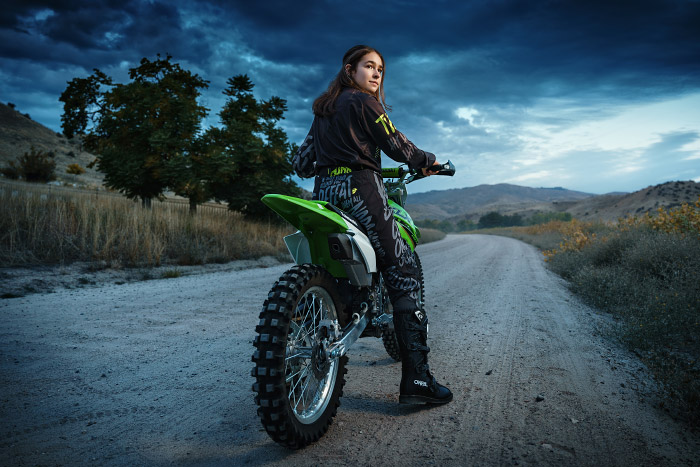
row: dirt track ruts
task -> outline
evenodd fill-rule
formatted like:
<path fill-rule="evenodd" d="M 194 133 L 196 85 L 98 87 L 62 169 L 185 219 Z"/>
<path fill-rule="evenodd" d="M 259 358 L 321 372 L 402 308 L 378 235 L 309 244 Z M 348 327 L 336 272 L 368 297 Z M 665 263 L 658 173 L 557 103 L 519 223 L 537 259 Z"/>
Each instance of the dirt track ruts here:
<path fill-rule="evenodd" d="M 539 252 L 524 243 L 499 236 L 453 236 L 418 248 L 425 271 L 430 331 L 430 364 L 435 375 L 452 389 L 456 399 L 446 406 L 424 409 L 397 405 L 400 365 L 389 359 L 378 339 L 362 339 L 350 350 L 347 382 L 338 415 L 325 437 L 305 450 L 291 452 L 273 444 L 262 429 L 253 402 L 251 367 L 252 342 L 259 309 L 270 286 L 289 265 L 190 276 L 33 295 L 0 301 L 0 458 L 3 465 L 246 465 L 636 465 L 697 465 L 700 461 L 700 438 L 655 406 L 654 386 L 639 361 L 606 336 L 607 318 L 586 307 L 568 292 L 564 282 L 546 269 Z"/>

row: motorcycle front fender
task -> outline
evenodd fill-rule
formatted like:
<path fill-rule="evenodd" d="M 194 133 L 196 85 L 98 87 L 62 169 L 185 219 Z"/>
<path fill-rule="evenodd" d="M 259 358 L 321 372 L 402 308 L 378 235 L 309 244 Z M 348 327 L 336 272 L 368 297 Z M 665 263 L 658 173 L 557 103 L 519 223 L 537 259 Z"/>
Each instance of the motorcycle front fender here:
<path fill-rule="evenodd" d="M 419 230 L 406 210 L 401 206 L 392 200 L 388 200 L 389 207 L 392 209 L 394 218 L 399 228 L 400 233 L 402 237 L 406 242 L 412 251 L 415 249 L 420 237 L 420 232 Z"/>

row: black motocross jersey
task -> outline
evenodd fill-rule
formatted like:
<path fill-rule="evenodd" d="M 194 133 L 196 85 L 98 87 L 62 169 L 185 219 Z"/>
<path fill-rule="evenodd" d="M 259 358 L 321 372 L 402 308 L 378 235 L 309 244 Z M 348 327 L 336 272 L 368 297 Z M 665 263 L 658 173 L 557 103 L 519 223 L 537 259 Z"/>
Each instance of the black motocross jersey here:
<path fill-rule="evenodd" d="M 315 116 L 311 129 L 294 158 L 294 168 L 298 175 L 305 178 L 311 177 L 321 169 L 335 167 L 349 167 L 353 169 L 369 169 L 381 172 L 381 151 L 395 161 L 408 164 L 411 169 L 418 169 L 431 166 L 435 163 L 435 155 L 418 148 L 394 127 L 380 103 L 374 96 L 352 88 L 346 88 L 336 100 L 335 113 L 329 117 Z"/>

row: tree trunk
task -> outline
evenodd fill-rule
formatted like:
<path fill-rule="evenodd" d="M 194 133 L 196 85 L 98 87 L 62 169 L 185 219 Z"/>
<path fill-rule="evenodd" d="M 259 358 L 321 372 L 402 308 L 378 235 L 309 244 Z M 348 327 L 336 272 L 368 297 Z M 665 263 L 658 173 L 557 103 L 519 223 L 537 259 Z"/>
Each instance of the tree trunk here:
<path fill-rule="evenodd" d="M 152 198 L 148 197 L 143 197 L 141 198 L 142 202 L 142 207 L 144 208 L 151 209 L 152 203 L 151 204 Z"/>
<path fill-rule="evenodd" d="M 189 210 L 190 214 L 194 215 L 196 213 L 197 207 L 197 202 L 192 198 L 190 198 L 189 201 Z"/>

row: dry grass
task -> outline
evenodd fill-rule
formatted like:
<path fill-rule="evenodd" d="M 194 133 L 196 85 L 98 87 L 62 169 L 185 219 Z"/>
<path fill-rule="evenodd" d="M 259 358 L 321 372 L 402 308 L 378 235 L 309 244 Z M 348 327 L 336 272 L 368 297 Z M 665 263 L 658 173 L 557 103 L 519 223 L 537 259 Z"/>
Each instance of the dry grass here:
<path fill-rule="evenodd" d="M 528 226 L 501 228 L 482 229 L 466 232 L 469 234 L 487 234 L 511 237 L 533 245 L 542 251 L 552 250 L 559 246 L 568 234 L 570 232 L 578 230 L 588 231 L 592 231 L 606 228 L 606 225 L 600 222 L 581 222 L 574 220 L 569 222 L 559 221 L 552 221 L 542 224 Z"/>
<path fill-rule="evenodd" d="M 144 209 L 138 204 L 121 197 L 95 192 L 67 191 L 27 185 L 23 187 L 3 183 L 0 188 L 0 265 L 4 266 L 82 261 L 103 262 L 113 266 L 152 266 L 164 264 L 190 265 L 253 258 L 268 255 L 286 257 L 286 249 L 282 237 L 291 232 L 291 228 L 271 223 L 253 223 L 222 207 L 200 207 L 196 215 L 190 215 L 186 203 L 155 203 L 151 210 Z"/>
<path fill-rule="evenodd" d="M 421 236 L 419 240 L 419 244 L 424 244 L 442 240 L 447 234 L 439 230 L 428 228 L 420 228 L 420 232 Z"/>
<path fill-rule="evenodd" d="M 65 264 L 77 261 L 93 262 L 113 267 L 132 267 L 157 266 L 165 264 L 186 265 L 229 262 L 233 260 L 275 256 L 282 260 L 290 259 L 282 238 L 295 230 L 287 224 L 251 222 L 219 205 L 201 205 L 195 215 L 190 215 L 186 201 L 155 202 L 151 210 L 143 209 L 140 205 L 114 193 L 83 190 L 15 182 L 0 181 L 0 267 L 43 264 Z M 430 229 L 421 229 L 421 244 L 444 238 L 444 233 Z"/>

